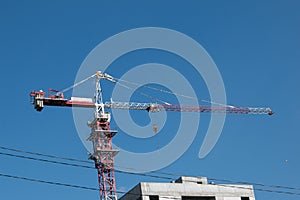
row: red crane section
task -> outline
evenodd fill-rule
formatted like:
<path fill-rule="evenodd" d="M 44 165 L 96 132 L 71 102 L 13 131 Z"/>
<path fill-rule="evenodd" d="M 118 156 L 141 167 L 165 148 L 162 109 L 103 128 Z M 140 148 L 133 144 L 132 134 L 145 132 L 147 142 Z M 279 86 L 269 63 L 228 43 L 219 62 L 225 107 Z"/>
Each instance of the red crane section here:
<path fill-rule="evenodd" d="M 58 92 L 56 95 L 49 95 L 48 93 L 48 97 L 46 97 L 46 93 L 44 91 L 40 90 L 41 91 L 32 91 L 30 94 L 31 99 L 31 103 L 33 104 L 35 109 L 38 111 L 42 111 L 45 105 L 46 106 L 52 106 L 71 107 L 76 107 L 95 108 L 95 103 L 91 100 L 93 99 L 85 98 L 76 98 L 72 97 L 69 101 L 69 99 L 65 99 L 63 93 Z"/>

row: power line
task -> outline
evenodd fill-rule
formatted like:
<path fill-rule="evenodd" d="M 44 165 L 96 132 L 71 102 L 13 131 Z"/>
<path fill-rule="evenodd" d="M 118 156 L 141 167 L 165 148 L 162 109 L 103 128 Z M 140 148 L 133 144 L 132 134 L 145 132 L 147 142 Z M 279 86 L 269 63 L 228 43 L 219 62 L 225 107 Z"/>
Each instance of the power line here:
<path fill-rule="evenodd" d="M 11 156 L 14 157 L 27 159 L 45 162 L 59 164 L 70 166 L 77 167 L 87 168 L 94 169 L 93 167 L 81 165 L 67 163 L 63 162 L 46 160 L 47 159 L 42 159 L 25 156 L 17 155 L 6 153 L 0 152 L 1 155 Z M 40 182 L 44 183 L 60 185 L 65 186 L 80 188 L 85 189 L 92 189 L 90 188 L 82 186 L 71 185 L 69 184 L 65 184 L 54 182 L 40 180 L 22 177 L 19 177 L 11 175 L 2 175 L 4 176 L 13 178 L 17 178 L 30 181 Z M 268 190 L 259 188 L 255 189 L 259 191 L 269 192 L 273 192 L 283 194 L 300 195 L 300 194 L 291 192 L 282 191 Z M 218 184 L 218 186 L 229 187 L 234 188 L 245 189 L 249 189 L 249 188 L 241 186 L 227 185 L 222 184 Z M 121 172 L 121 173 L 137 175 L 141 175 L 142 174 L 138 174 L 131 172 Z M 149 176 L 157 178 L 164 178 L 162 177 L 149 175 L 143 174 L 142 175 Z M 93 189 L 94 191 L 95 189 L 95 188 Z"/>
<path fill-rule="evenodd" d="M 0 155 L 3 155 L 13 157 L 26 159 L 38 161 L 50 163 L 59 164 L 69 166 L 78 167 L 85 168 L 89 168 L 94 169 L 94 167 L 82 165 L 74 164 L 72 164 L 64 162 L 50 160 L 37 158 L 26 156 L 12 154 L 0 152 Z"/>
<path fill-rule="evenodd" d="M 22 180 L 33 182 L 48 184 L 53 185 L 68 187 L 80 189 L 90 190 L 95 191 L 99 191 L 99 189 L 97 188 L 84 186 L 72 184 L 57 182 L 43 180 L 31 178 L 19 176 L 6 174 L 0 173 L 0 176 L 8 178 L 10 178 Z M 133 195 L 144 196 L 149 196 L 147 195 L 146 195 L 135 193 L 128 191 L 130 192 L 120 191 L 116 191 L 116 193 L 121 194 L 125 194 L 125 193 Z M 165 198 L 174 199 L 178 199 L 175 197 L 170 197 L 166 196 Z"/>
<path fill-rule="evenodd" d="M 240 181 L 236 181 L 225 179 L 219 179 L 211 177 L 207 177 L 209 180 L 223 182 L 229 183 L 238 184 L 252 185 L 260 187 L 266 187 L 283 189 L 296 190 L 300 190 L 300 188 L 298 187 L 294 187 L 278 185 L 274 185 L 259 183 L 250 182 Z M 158 172 L 150 172 L 152 173 L 171 176 L 177 177 L 184 176 L 192 176 L 190 175 L 186 175 L 171 173 L 166 172 L 162 172 L 156 171 Z M 129 170 L 143 171 L 140 169 L 132 168 L 117 166 L 118 167 Z M 196 177 L 200 177 L 202 176 L 198 176 Z"/>
<path fill-rule="evenodd" d="M 94 167 L 90 166 L 75 164 L 74 164 L 58 161 L 49 160 L 45 159 L 37 158 L 26 156 L 13 154 L 0 152 L 0 155 L 8 156 L 13 157 L 19 158 L 32 160 L 37 161 L 50 163 L 63 165 L 68 166 L 83 168 L 91 169 L 95 169 Z M 119 170 L 115 170 L 115 172 L 126 174 L 129 174 L 139 176 L 145 176 L 149 177 L 162 179 L 173 180 L 172 178 L 148 174 L 143 174 L 131 172 L 126 172 Z M 87 162 L 90 164 L 92 164 L 92 162 Z"/>
<path fill-rule="evenodd" d="M 26 151 L 18 149 L 1 146 L 0 145 L 0 149 L 11 151 L 15 152 L 28 154 L 32 155 L 41 156 L 49 158 L 59 159 L 63 160 L 79 162 L 84 163 L 92 164 L 94 163 L 89 161 L 83 160 L 81 160 L 73 158 L 64 157 L 53 155 L 38 153 L 36 152 Z M 44 159 L 36 158 L 25 156 L 14 155 L 6 153 L 1 153 L 0 151 L 0 154 L 8 156 L 21 158 L 33 160 L 42 161 L 46 162 L 59 164 L 72 166 L 75 167 L 91 168 L 95 169 L 93 167 L 81 165 L 65 163 L 63 162 L 46 160 Z M 121 173 L 125 173 L 134 175 L 147 176 L 155 178 L 165 179 L 169 180 L 173 180 L 173 178 L 169 177 L 158 176 L 146 174 L 130 172 L 124 172 L 120 170 L 114 170 L 117 172 Z M 137 170 L 135 169 L 123 167 L 118 166 L 118 167 L 129 170 Z"/>
<path fill-rule="evenodd" d="M 0 176 L 10 178 L 18 179 L 34 182 L 44 183 L 47 184 L 63 186 L 75 188 L 90 190 L 96 190 L 96 191 L 100 189 L 97 188 L 89 187 L 77 185 L 63 183 L 57 182 L 48 181 L 36 179 L 24 177 L 12 175 L 4 174 L 0 173 Z"/>
<path fill-rule="evenodd" d="M 2 146 L 0 146 L 0 149 L 11 151 L 17 152 L 20 153 L 24 153 L 34 155 L 46 157 L 51 158 L 66 160 L 71 161 L 86 163 L 92 163 L 92 162 L 84 160 L 74 159 L 76 158 L 70 158 L 58 156 L 46 154 L 39 153 L 35 152 L 20 150 L 21 149 L 10 148 Z"/>
<path fill-rule="evenodd" d="M 11 175 L 0 173 L 0 176 L 4 177 L 17 179 L 34 182 L 49 184 L 54 185 L 69 187 L 75 188 L 88 190 L 99 191 L 99 189 L 97 188 L 84 186 L 57 182 L 43 180 L 30 178 L 13 175 Z M 256 190 L 261 191 L 273 193 L 287 194 L 291 195 L 295 195 L 300 196 L 300 193 L 289 192 L 273 190 L 269 190 L 257 188 Z M 126 193 L 127 192 L 121 191 L 116 191 L 116 193 L 121 194 L 128 194 L 142 196 L 147 196 L 149 195 L 145 195 L 131 192 L 130 191 Z M 240 186 L 226 185 L 218 184 L 218 186 L 231 187 L 242 189 L 247 189 L 252 190 L 252 188 L 248 188 Z M 176 197 L 174 197 L 164 196 L 164 198 L 172 199 L 176 199 Z"/>
<path fill-rule="evenodd" d="M 74 158 L 70 158 L 53 155 L 38 153 L 36 152 L 26 151 L 18 149 L 10 148 L 2 146 L 0 146 L 0 149 L 16 152 L 20 153 L 24 153 L 32 155 L 41 156 L 51 158 L 64 160 L 71 161 L 79 162 L 83 163 L 94 164 L 94 163 L 89 161 L 76 159 Z M 14 155 L 11 154 L 6 156 L 16 157 L 33 160 L 42 161 L 46 162 L 59 164 L 72 166 L 75 167 L 91 168 L 94 169 L 93 167 L 86 166 L 82 165 L 72 164 L 56 161 L 52 161 L 43 159 L 33 158 L 33 157 Z M 119 170 L 115 170 L 115 172 L 129 174 L 141 176 L 146 176 L 156 178 L 171 180 L 173 180 L 173 178 L 160 176 L 152 175 L 148 174 L 144 174 L 131 172 L 126 172 Z M 6 153 L 0 153 L 1 154 L 8 154 Z M 126 169 L 125 167 L 122 168 Z"/>
<path fill-rule="evenodd" d="M 269 187 L 279 189 L 300 190 L 300 188 L 294 187 L 277 185 L 273 185 L 258 183 L 246 182 L 240 181 L 236 181 L 225 179 L 220 179 L 209 177 L 208 178 L 208 179 L 216 181 L 232 183 L 239 184 L 243 184 L 252 185 L 260 187 Z M 69 166 L 85 168 L 94 169 L 94 167 L 84 165 L 74 164 L 63 162 L 44 159 L 25 156 L 6 153 L 0 152 L 1 155 L 26 159 L 33 160 L 50 163 L 59 164 Z M 0 150 L 1 149 L 22 153 L 25 153 L 33 155 L 43 156 L 45 157 L 61 159 L 71 161 L 82 162 L 86 163 L 93 164 L 92 162 L 76 159 L 57 156 L 39 153 L 20 150 L 21 149 L 15 149 L 2 146 L 0 146 Z M 182 174 L 178 174 L 163 172 L 150 172 L 156 174 L 160 174 L 158 175 L 154 175 L 143 173 L 130 172 L 126 172 L 119 170 L 115 170 L 116 172 L 121 173 L 135 175 L 142 176 L 146 176 L 154 178 L 164 179 L 169 180 L 173 180 L 173 178 L 164 176 L 160 176 L 163 175 L 171 176 L 175 177 L 182 176 Z M 138 170 L 138 169 L 122 167 L 125 169 L 130 170 Z"/>
<path fill-rule="evenodd" d="M 300 196 L 300 193 L 285 191 L 273 190 L 267 189 L 255 188 L 256 191 L 260 191 L 264 192 L 275 193 L 284 194 L 295 195 Z M 234 188 L 246 189 L 248 189 L 242 186 L 232 185 L 220 184 L 216 184 L 219 186 Z M 251 190 L 253 189 L 247 188 Z"/>
<path fill-rule="evenodd" d="M 232 183 L 241 184 L 246 184 L 264 187 L 268 187 L 284 189 L 296 190 L 300 190 L 300 188 L 286 186 L 272 185 L 264 184 L 260 183 L 256 183 L 239 181 L 234 181 L 226 179 L 220 179 L 209 177 L 210 180 Z M 39 153 L 26 151 L 0 146 L 0 149 L 3 149 L 22 153 L 26 153 L 28 154 L 42 156 L 52 158 L 62 159 L 64 160 L 80 162 L 92 164 L 92 162 L 76 159 L 57 156 Z M 56 161 L 52 161 L 23 156 L 15 156 L 16 157 L 28 159 L 41 161 L 48 162 L 76 167 L 89 168 L 94 169 L 93 167 L 87 166 L 82 165 L 72 164 Z M 135 175 L 143 176 L 147 176 L 155 178 L 157 178 L 169 180 L 173 180 L 173 178 L 169 177 L 158 176 L 146 174 L 144 173 L 124 172 L 120 170 L 115 170 L 116 172 Z M 171 176 L 175 177 L 182 176 L 182 174 L 178 174 L 163 172 L 150 172 L 155 174 Z M 138 169 L 122 167 L 118 166 L 118 167 L 129 170 L 140 170 Z M 8 155 L 10 156 L 14 156 L 15 155 Z M 5 153 L 0 153 L 0 154 L 4 154 Z"/>
<path fill-rule="evenodd" d="M 238 184 L 243 184 L 252 185 L 260 187 L 268 187 L 280 189 L 299 190 L 300 190 L 300 188 L 285 186 L 273 185 L 258 183 L 247 182 L 239 181 L 234 181 L 226 179 L 220 179 L 210 178 L 208 179 L 222 182 L 224 182 Z"/>

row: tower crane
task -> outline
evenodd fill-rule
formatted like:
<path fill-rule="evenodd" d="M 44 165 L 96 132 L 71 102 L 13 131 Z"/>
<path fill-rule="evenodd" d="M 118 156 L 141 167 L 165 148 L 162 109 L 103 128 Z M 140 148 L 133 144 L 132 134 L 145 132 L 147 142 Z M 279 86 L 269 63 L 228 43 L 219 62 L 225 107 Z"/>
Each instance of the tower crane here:
<path fill-rule="evenodd" d="M 160 104 L 156 103 L 122 102 L 103 102 L 100 80 L 107 80 L 115 83 L 118 81 L 113 77 L 98 70 L 96 73 L 77 83 L 61 91 L 50 89 L 48 91 L 48 95 L 42 90 L 30 92 L 31 102 L 37 111 L 42 111 L 45 106 L 75 107 L 90 108 L 94 109 L 94 120 L 87 125 L 91 128 L 91 133 L 87 139 L 93 143 L 93 153 L 91 153 L 89 159 L 93 160 L 98 173 L 98 180 L 100 195 L 100 200 L 117 200 L 116 189 L 116 184 L 114 174 L 114 158 L 117 154 L 119 150 L 113 149 L 112 139 L 118 131 L 110 129 L 110 113 L 104 110 L 109 109 L 138 110 L 144 110 L 150 112 L 158 112 L 164 110 L 168 112 L 193 112 L 216 113 L 241 114 L 265 114 L 272 115 L 273 111 L 269 108 L 234 107 L 234 106 L 221 105 L 215 106 L 199 106 L 183 105 L 164 103 Z M 74 97 L 68 99 L 64 97 L 64 92 L 69 90 L 91 79 L 95 77 L 96 81 L 94 100 L 90 98 Z"/>

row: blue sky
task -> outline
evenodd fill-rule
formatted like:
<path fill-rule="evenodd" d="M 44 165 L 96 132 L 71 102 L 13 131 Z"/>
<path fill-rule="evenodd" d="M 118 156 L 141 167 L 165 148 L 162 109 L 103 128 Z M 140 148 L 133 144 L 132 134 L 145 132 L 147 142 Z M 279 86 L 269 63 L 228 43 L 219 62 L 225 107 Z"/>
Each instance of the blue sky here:
<path fill-rule="evenodd" d="M 1 96 L 0 145 L 32 151 L 82 159 L 87 159 L 86 150 L 76 132 L 71 109 L 57 108 L 47 108 L 40 113 L 35 112 L 29 101 L 30 90 L 53 88 L 61 89 L 73 84 L 78 69 L 89 52 L 102 41 L 113 35 L 129 29 L 149 26 L 169 28 L 186 34 L 201 44 L 211 56 L 217 65 L 224 81 L 228 104 L 246 106 L 269 106 L 277 113 L 273 116 L 227 115 L 225 126 L 217 145 L 207 157 L 200 160 L 197 155 L 208 125 L 209 116 L 203 115 L 199 131 L 192 145 L 184 155 L 171 165 L 161 170 L 170 173 L 212 177 L 223 179 L 299 187 L 300 150 L 299 145 L 300 136 L 298 131 L 300 112 L 298 106 L 300 99 L 299 89 L 300 39 L 300 23 L 299 2 L 295 0 L 255 1 L 230 1 L 151 1 L 143 3 L 139 1 L 46 1 L 0 1 L 0 54 Z M 96 172 L 88 169 L 81 169 L 0 156 L 0 172 L 9 174 L 96 187 Z M 50 199 L 56 198 L 63 199 L 98 199 L 98 193 L 89 191 L 60 187 L 4 178 L 0 178 L 1 198 Z M 115 62 L 127 66 L 120 71 L 113 67 L 109 72 L 116 76 L 138 64 L 150 62 L 162 62 L 180 69 L 181 60 L 165 53 L 152 51 L 141 51 L 122 57 Z M 153 178 L 120 174 L 116 173 L 117 188 L 126 191 L 141 181 L 161 181 Z M 115 140 L 120 145 L 135 144 L 140 153 L 148 149 L 143 149 L 145 141 L 127 137 L 120 131 Z M 256 191 L 256 198 L 278 200 L 284 199 L 295 200 L 298 196 L 276 194 Z M 167 129 L 151 142 L 163 141 L 160 145 L 172 138 L 172 129 Z M 196 85 L 200 82 L 199 90 L 205 100 L 209 97 L 203 81 L 191 79 L 191 83 Z M 142 119 L 149 120 L 144 114 L 137 114 L 137 123 L 144 123 Z M 140 97 L 141 102 L 148 99 Z"/>

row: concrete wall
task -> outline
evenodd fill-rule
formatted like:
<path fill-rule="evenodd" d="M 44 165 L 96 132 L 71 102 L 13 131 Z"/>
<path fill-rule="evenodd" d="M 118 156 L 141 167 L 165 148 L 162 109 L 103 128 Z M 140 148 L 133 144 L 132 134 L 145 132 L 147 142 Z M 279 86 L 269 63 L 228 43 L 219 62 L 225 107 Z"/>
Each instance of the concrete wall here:
<path fill-rule="evenodd" d="M 162 196 L 173 196 L 177 197 L 186 196 L 205 196 L 228 197 L 240 197 L 242 196 L 253 197 L 254 200 L 254 194 L 252 186 L 248 185 L 219 185 L 205 184 L 187 183 L 183 184 L 177 183 L 141 183 L 141 190 L 143 194 L 148 195 L 154 194 Z"/>
<path fill-rule="evenodd" d="M 124 195 L 118 200 L 138 200 L 139 196 L 140 197 L 142 193 L 141 189 L 141 185 L 139 184 L 137 185 Z"/>
<path fill-rule="evenodd" d="M 206 184 L 207 182 L 203 181 L 205 184 L 198 184 L 195 182 L 187 181 L 182 182 L 184 183 L 153 183 L 143 182 L 137 185 L 119 200 L 137 200 L 140 195 L 142 200 L 149 200 L 149 195 L 159 195 L 159 200 L 171 200 L 169 199 L 181 200 L 181 196 L 212 196 L 216 197 L 216 200 L 241 200 L 241 197 L 250 197 L 250 200 L 255 200 L 253 189 L 252 185 L 224 185 Z M 186 178 L 182 180 L 187 180 Z"/>

